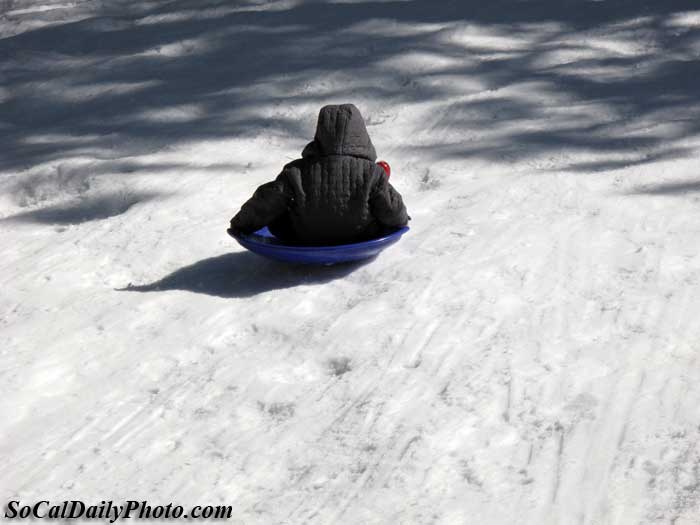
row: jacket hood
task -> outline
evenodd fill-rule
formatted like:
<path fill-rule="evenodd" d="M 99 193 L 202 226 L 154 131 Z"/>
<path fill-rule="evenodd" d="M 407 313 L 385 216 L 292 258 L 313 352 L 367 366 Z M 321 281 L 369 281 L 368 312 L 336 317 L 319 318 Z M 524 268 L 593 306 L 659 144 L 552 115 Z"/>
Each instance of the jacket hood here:
<path fill-rule="evenodd" d="M 324 106 L 320 111 L 314 140 L 305 147 L 302 153 L 302 157 L 337 155 L 345 155 L 365 158 L 371 161 L 375 161 L 377 156 L 375 149 L 367 132 L 364 121 L 357 107 L 352 104 Z"/>

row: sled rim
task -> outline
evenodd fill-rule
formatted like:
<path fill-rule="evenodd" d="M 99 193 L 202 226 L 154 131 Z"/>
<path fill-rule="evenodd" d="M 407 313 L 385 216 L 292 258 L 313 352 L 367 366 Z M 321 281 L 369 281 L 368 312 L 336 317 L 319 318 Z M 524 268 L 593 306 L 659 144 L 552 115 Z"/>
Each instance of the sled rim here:
<path fill-rule="evenodd" d="M 244 248 L 259 255 L 288 263 L 331 265 L 364 260 L 375 257 L 386 248 L 398 242 L 403 234 L 410 230 L 407 226 L 398 229 L 384 236 L 356 243 L 326 246 L 299 246 L 284 244 L 270 233 L 267 228 L 263 228 L 251 234 L 234 235 L 229 229 L 228 233 Z"/>
<path fill-rule="evenodd" d="M 297 251 L 303 253 L 320 252 L 346 251 L 350 252 L 355 249 L 379 247 L 392 240 L 397 240 L 411 228 L 404 226 L 384 236 L 364 241 L 353 243 L 334 245 L 322 245 L 318 246 L 286 244 L 270 233 L 268 227 L 264 227 L 251 234 L 243 234 L 237 235 L 230 229 L 227 230 L 228 234 L 240 243 L 240 241 L 245 241 L 269 248 L 274 247 L 290 251 Z"/>

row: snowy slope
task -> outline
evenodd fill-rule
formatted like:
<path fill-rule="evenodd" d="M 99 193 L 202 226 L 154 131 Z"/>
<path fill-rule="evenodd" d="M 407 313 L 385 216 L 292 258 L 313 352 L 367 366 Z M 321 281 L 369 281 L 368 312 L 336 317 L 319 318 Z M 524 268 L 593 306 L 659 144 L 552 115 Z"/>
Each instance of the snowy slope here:
<path fill-rule="evenodd" d="M 3 501 L 146 499 L 153 504 L 234 505 L 236 523 L 692 524 L 700 522 L 700 183 L 697 160 L 700 149 L 700 7 L 695 1 L 549 0 L 476 2 L 98 1 L 6 0 L 0 3 L 0 374 L 0 496 Z M 287 267 L 244 252 L 224 233 L 229 219 L 257 185 L 274 177 L 311 137 L 320 106 L 349 101 L 361 108 L 380 156 L 392 164 L 392 180 L 409 206 L 413 229 L 402 241 L 368 264 L 330 268 Z"/>

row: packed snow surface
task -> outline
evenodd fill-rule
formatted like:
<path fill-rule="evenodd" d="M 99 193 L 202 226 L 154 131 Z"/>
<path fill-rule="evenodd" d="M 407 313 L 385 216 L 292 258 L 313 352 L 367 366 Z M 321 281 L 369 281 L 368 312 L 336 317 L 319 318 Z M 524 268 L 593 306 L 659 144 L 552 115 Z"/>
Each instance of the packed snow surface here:
<path fill-rule="evenodd" d="M 700 520 L 700 90 L 700 8 L 696 1 L 607 0 L 381 1 L 97 1 L 5 0 L 0 3 L 0 451 L 0 499 L 4 502 L 146 500 L 153 505 L 233 505 L 233 524 L 697 524 Z M 410 233 L 367 264 L 322 268 L 286 266 L 246 252 L 224 233 L 230 218 L 258 185 L 269 180 L 312 139 L 317 112 L 323 104 L 348 102 L 360 107 L 380 156 L 392 165 L 392 182 L 403 195 L 412 217 Z"/>

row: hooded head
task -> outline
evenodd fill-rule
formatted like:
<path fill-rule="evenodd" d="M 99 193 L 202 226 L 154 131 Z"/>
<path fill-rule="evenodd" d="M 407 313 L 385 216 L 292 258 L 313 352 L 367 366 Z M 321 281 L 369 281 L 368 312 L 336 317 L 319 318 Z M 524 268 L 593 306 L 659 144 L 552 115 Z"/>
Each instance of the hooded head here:
<path fill-rule="evenodd" d="M 359 157 L 372 161 L 376 161 L 376 153 L 366 129 L 364 121 L 357 107 L 352 104 L 344 104 L 342 105 L 331 105 L 325 106 L 320 110 L 315 137 L 313 141 L 307 145 L 302 153 L 302 157 L 337 155 L 345 155 Z"/>

